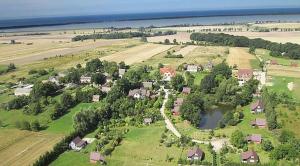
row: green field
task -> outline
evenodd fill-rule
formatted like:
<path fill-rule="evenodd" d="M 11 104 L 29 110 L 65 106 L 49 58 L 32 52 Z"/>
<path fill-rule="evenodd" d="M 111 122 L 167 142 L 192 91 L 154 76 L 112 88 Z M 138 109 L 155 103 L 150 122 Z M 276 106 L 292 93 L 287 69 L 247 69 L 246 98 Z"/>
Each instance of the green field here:
<path fill-rule="evenodd" d="M 283 77 L 277 76 L 272 76 L 272 80 L 273 86 L 267 88 L 275 92 L 280 93 L 285 93 L 289 95 L 295 99 L 296 99 L 297 102 L 300 103 L 300 78 Z M 294 89 L 291 91 L 289 90 L 287 86 L 289 82 L 294 82 Z"/>
<path fill-rule="evenodd" d="M 256 54 L 261 57 L 266 61 L 271 60 L 276 60 L 279 65 L 290 66 L 291 62 L 298 62 L 296 63 L 300 64 L 300 60 L 293 60 L 286 58 L 278 57 L 274 57 L 269 55 L 270 51 L 269 50 L 261 49 L 256 49 Z"/>
<path fill-rule="evenodd" d="M 201 81 L 207 74 L 208 73 L 203 72 L 199 72 L 193 75 L 195 76 L 194 84 L 198 86 L 200 85 Z"/>
<path fill-rule="evenodd" d="M 106 156 L 107 165 L 112 166 L 129 166 L 152 165 L 162 165 L 166 166 L 170 165 L 176 165 L 179 158 L 181 157 L 185 158 L 188 148 L 183 149 L 175 146 L 174 144 L 172 147 L 165 147 L 165 145 L 159 143 L 160 138 L 165 128 L 163 122 L 159 122 L 149 126 L 141 128 L 135 127 L 129 127 L 129 131 L 126 135 L 120 146 L 116 147 L 111 156 Z M 89 152 L 93 150 L 94 144 L 88 146 L 88 147 L 80 152 L 74 152 L 70 151 L 66 152 L 62 155 L 55 161 L 50 165 L 55 166 L 80 165 L 89 165 Z M 211 154 L 209 153 L 206 145 L 200 145 L 200 148 L 204 151 L 206 156 L 205 160 L 211 162 L 212 158 Z M 167 154 L 174 159 L 170 162 L 165 161 Z"/>

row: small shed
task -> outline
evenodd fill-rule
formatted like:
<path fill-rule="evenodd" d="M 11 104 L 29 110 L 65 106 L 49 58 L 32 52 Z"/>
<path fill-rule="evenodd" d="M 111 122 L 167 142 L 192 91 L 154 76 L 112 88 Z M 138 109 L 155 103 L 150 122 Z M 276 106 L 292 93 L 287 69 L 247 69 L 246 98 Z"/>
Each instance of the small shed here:
<path fill-rule="evenodd" d="M 144 123 L 145 125 L 149 125 L 153 122 L 152 119 L 153 118 L 144 118 Z"/>
<path fill-rule="evenodd" d="M 191 88 L 187 87 L 183 87 L 182 93 L 185 94 L 190 94 L 191 92 Z"/>
<path fill-rule="evenodd" d="M 260 134 L 253 134 L 246 137 L 247 142 L 251 142 L 259 144 L 261 144 L 262 140 L 262 138 Z"/>
<path fill-rule="evenodd" d="M 99 102 L 100 100 L 100 95 L 93 95 L 92 101 L 95 102 Z"/>
<path fill-rule="evenodd" d="M 189 160 L 202 160 L 204 156 L 204 153 L 201 149 L 197 147 L 198 148 L 194 148 L 188 151 L 187 158 Z"/>
<path fill-rule="evenodd" d="M 250 163 L 255 164 L 259 162 L 259 157 L 255 151 L 251 150 L 252 151 L 249 151 L 241 153 L 241 162 L 244 163 Z"/>
<path fill-rule="evenodd" d="M 260 100 L 258 100 L 254 103 L 251 105 L 251 113 L 260 113 L 264 111 L 264 107 L 263 102 L 260 98 Z"/>

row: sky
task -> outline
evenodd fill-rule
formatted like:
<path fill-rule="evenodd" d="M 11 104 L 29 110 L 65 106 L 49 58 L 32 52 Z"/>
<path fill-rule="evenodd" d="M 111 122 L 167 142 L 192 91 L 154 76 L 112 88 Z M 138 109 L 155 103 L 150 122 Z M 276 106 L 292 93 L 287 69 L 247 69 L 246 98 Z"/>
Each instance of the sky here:
<path fill-rule="evenodd" d="M 16 19 L 45 17 L 74 16 L 91 15 L 116 14 L 131 13 L 154 12 L 186 11 L 195 10 L 225 10 L 232 9 L 275 8 L 279 8 L 300 7 L 300 0 L 0 0 L 0 4 L 1 8 L 0 13 L 0 19 Z"/>

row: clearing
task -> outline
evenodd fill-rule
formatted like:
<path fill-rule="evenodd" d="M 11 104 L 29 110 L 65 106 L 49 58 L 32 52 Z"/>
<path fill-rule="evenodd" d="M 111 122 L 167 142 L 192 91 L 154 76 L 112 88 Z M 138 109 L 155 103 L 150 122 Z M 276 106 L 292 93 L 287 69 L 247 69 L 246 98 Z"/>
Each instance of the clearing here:
<path fill-rule="evenodd" d="M 106 56 L 102 58 L 101 59 L 101 60 L 114 61 L 118 63 L 122 61 L 129 65 L 136 63 L 142 62 L 150 58 L 155 55 L 170 49 L 171 48 L 175 46 L 171 45 L 164 45 L 154 44 L 148 43 L 150 44 L 146 44 L 138 46 L 133 47 L 121 52 L 116 53 L 112 55 Z"/>
<path fill-rule="evenodd" d="M 39 156 L 52 149 L 55 144 L 60 141 L 62 137 L 61 135 L 47 134 L 38 133 L 26 131 L 22 131 L 15 129 L 0 129 L 0 158 L 3 160 L 0 160 L 0 165 L 6 166 L 32 165 L 39 157 Z"/>
<path fill-rule="evenodd" d="M 229 66 L 233 66 L 237 65 L 237 68 L 240 69 L 251 69 L 252 67 L 251 62 L 252 60 L 256 60 L 256 58 L 255 56 L 248 53 L 248 49 L 244 48 L 231 47 L 229 50 L 229 56 L 227 57 L 227 61 L 229 65 Z"/>
<path fill-rule="evenodd" d="M 182 55 L 184 57 L 195 50 L 198 46 L 190 45 L 185 47 L 184 47 L 178 51 L 173 54 L 177 55 Z"/>

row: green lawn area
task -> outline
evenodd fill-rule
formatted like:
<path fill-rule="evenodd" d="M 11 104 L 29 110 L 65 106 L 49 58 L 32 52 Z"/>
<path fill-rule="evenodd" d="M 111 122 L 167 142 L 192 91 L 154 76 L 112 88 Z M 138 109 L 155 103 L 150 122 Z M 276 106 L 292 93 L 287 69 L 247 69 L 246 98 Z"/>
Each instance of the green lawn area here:
<path fill-rule="evenodd" d="M 275 60 L 279 63 L 277 64 L 288 66 L 290 66 L 291 62 L 298 62 L 296 63 L 300 64 L 300 60 L 294 60 L 286 58 L 278 57 L 274 57 L 269 55 L 270 51 L 269 50 L 261 49 L 256 49 L 256 54 L 262 57 L 265 61 L 270 60 Z"/>
<path fill-rule="evenodd" d="M 293 111 L 288 109 L 289 108 L 283 107 L 281 104 L 280 106 L 276 108 L 276 110 L 278 113 L 278 120 L 283 126 L 282 128 L 286 130 L 288 130 L 294 132 L 297 137 L 300 138 L 300 129 L 299 131 L 300 125 L 300 107 L 297 107 L 296 110 Z"/>
<path fill-rule="evenodd" d="M 195 74 L 194 73 L 195 78 L 194 83 L 196 85 L 200 85 L 201 81 L 208 73 L 203 72 L 199 72 Z"/>
<path fill-rule="evenodd" d="M 272 78 L 273 86 L 269 87 L 268 88 L 275 92 L 280 93 L 285 93 L 292 96 L 292 97 L 296 99 L 299 104 L 300 102 L 300 78 L 283 77 L 279 76 L 272 76 Z M 294 82 L 294 87 L 293 91 L 290 91 L 287 86 L 289 82 Z"/>
<path fill-rule="evenodd" d="M 67 134 L 73 131 L 73 117 L 75 114 L 83 109 L 94 108 L 98 108 L 96 107 L 98 103 L 82 103 L 71 109 L 70 110 L 67 114 L 57 120 L 54 121 L 49 124 L 47 129 L 43 132 L 45 132 L 60 134 Z"/>
<path fill-rule="evenodd" d="M 253 69 L 262 69 L 260 67 L 260 63 L 258 59 L 252 59 L 250 60 L 250 64 L 252 68 Z"/>
<path fill-rule="evenodd" d="M 174 145 L 171 147 L 165 147 L 165 145 L 159 143 L 161 135 L 164 131 L 165 127 L 163 121 L 141 128 L 137 127 L 129 127 L 129 132 L 125 136 L 119 147 L 118 145 L 110 156 L 106 156 L 107 165 L 112 166 L 129 166 L 152 165 L 162 165 L 166 166 L 170 165 L 177 165 L 177 162 L 180 157 L 185 157 L 187 152 L 189 148 L 182 149 Z M 93 144 L 86 146 L 88 147 L 80 152 L 67 151 L 63 154 L 55 161 L 50 166 L 56 166 L 79 165 L 77 166 L 89 165 L 89 153 L 94 150 L 95 144 Z M 208 150 L 207 145 L 200 145 L 200 148 L 204 151 L 206 156 L 204 160 L 212 162 L 212 157 Z M 170 162 L 165 161 L 167 155 L 175 159 Z M 173 137 L 168 131 L 168 137 Z"/>

